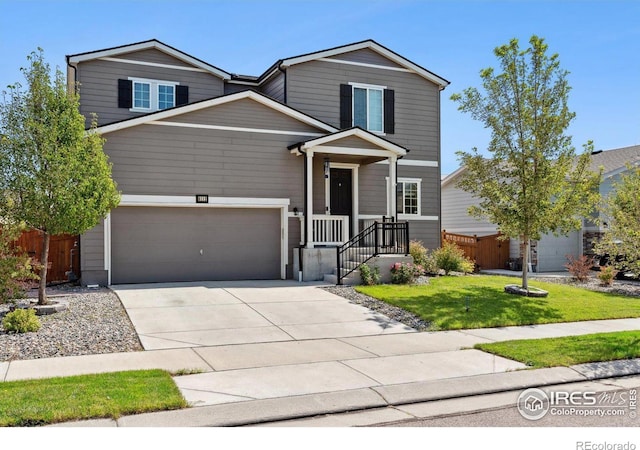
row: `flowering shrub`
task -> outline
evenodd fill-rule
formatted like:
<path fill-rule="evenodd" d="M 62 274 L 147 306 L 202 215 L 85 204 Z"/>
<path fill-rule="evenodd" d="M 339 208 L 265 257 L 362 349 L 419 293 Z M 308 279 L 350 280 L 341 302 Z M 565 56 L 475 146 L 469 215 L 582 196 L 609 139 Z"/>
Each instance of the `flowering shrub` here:
<path fill-rule="evenodd" d="M 438 271 L 437 263 L 433 252 L 430 253 L 424 246 L 422 242 L 415 240 L 411 240 L 409 247 L 409 252 L 413 258 L 414 264 L 424 267 L 424 274 L 437 275 Z"/>
<path fill-rule="evenodd" d="M 391 266 L 391 282 L 394 284 L 410 284 L 414 282 L 416 278 L 424 274 L 424 267 L 410 263 L 396 263 Z"/>
<path fill-rule="evenodd" d="M 474 271 L 475 263 L 466 257 L 464 251 L 453 242 L 445 241 L 442 244 L 441 248 L 435 250 L 434 255 L 438 268 L 444 270 L 446 275 L 450 272 L 457 272 L 470 273 Z"/>

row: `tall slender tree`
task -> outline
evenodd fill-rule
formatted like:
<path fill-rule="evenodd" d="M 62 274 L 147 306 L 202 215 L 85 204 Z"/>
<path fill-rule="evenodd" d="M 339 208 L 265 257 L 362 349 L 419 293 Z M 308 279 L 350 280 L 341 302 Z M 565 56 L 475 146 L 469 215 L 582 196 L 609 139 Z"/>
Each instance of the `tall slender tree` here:
<path fill-rule="evenodd" d="M 565 234 L 581 225 L 581 218 L 592 210 L 598 198 L 599 175 L 590 171 L 590 154 L 593 148 L 591 141 L 584 145 L 585 151 L 578 156 L 566 131 L 575 114 L 568 109 L 569 87 L 566 70 L 561 69 L 557 54 L 547 55 L 548 46 L 542 38 L 534 35 L 530 39 L 528 48 L 521 50 L 517 38 L 493 50 L 503 72 L 497 73 L 492 67 L 480 71 L 483 92 L 472 86 L 450 98 L 459 104 L 459 110 L 482 122 L 491 132 L 491 139 L 487 150 L 491 157 L 485 157 L 475 148 L 470 152 L 457 152 L 462 165 L 466 168 L 457 186 L 479 198 L 479 206 L 471 207 L 469 213 L 475 217 L 487 219 L 496 224 L 505 237 L 519 239 L 524 244 L 522 286 L 528 293 L 528 250 L 531 239 L 538 240 L 545 233 Z"/>
<path fill-rule="evenodd" d="M 42 231 L 44 243 L 41 256 L 42 268 L 40 273 L 39 304 L 46 304 L 46 278 L 50 236 L 67 233 L 79 234 L 95 226 L 119 201 L 119 194 L 111 177 L 111 165 L 103 151 L 104 140 L 96 131 L 95 116 L 90 130 L 85 130 L 85 118 L 79 113 L 79 97 L 75 89 L 69 92 L 62 72 L 57 68 L 52 78 L 49 65 L 45 62 L 42 48 L 27 57 L 30 66 L 21 69 L 26 79 L 26 90 L 18 83 L 8 87 L 8 91 L 3 91 L 3 100 L 0 106 L 0 217 Z"/>

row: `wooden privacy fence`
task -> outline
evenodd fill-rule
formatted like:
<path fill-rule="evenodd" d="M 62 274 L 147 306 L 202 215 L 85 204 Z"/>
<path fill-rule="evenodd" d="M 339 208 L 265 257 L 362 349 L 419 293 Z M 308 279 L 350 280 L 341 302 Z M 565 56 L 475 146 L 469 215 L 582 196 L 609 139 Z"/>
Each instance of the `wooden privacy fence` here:
<path fill-rule="evenodd" d="M 478 270 L 493 269 L 504 269 L 509 257 L 509 240 L 499 240 L 501 233 L 479 237 L 473 234 L 473 236 L 450 233 L 443 229 L 442 234 L 442 241 L 452 242 L 458 245 L 464 252 L 467 257 L 474 261 Z"/>
<path fill-rule="evenodd" d="M 73 272 L 78 278 L 80 274 L 79 265 L 80 260 L 79 251 L 79 236 L 67 235 L 57 235 L 50 238 L 48 261 L 49 266 L 47 276 L 47 283 L 65 281 L 69 280 L 67 272 Z M 43 245 L 43 236 L 42 232 L 36 230 L 24 231 L 18 240 L 14 243 L 32 257 L 39 260 L 41 256 Z"/>

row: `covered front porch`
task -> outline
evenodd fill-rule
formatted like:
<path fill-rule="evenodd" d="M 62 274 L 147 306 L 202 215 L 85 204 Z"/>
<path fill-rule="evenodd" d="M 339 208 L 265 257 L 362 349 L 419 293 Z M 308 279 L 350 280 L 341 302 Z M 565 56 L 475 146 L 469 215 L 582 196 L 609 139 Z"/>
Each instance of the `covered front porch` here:
<path fill-rule="evenodd" d="M 375 222 L 395 223 L 397 204 L 396 190 L 397 172 L 397 161 L 407 154 L 408 150 L 379 136 L 357 127 L 298 143 L 289 147 L 292 154 L 304 158 L 304 211 L 296 211 L 300 220 L 301 234 L 300 247 L 294 251 L 294 276 L 305 281 L 322 279 L 327 274 L 342 274 L 340 255 L 346 253 L 341 250 L 350 245 L 359 246 L 357 250 L 348 254 L 380 254 L 380 245 L 374 247 L 374 240 L 380 244 L 386 240 L 386 234 L 380 234 L 380 239 L 375 240 L 376 235 L 368 235 L 366 245 L 362 238 L 351 244 L 347 244 Z M 375 198 L 375 214 L 361 215 L 362 201 L 360 179 L 360 169 L 365 166 L 386 160 L 388 169 L 380 183 L 386 183 L 385 199 Z M 360 264 L 356 261 L 348 261 L 352 269 Z M 370 213 L 373 207 L 370 203 L 367 208 Z M 371 203 L 370 192 L 367 200 Z"/>
<path fill-rule="evenodd" d="M 304 158 L 304 211 L 299 212 L 301 223 L 301 244 L 304 248 L 331 247 L 343 244 L 361 231 L 362 226 L 384 218 L 393 221 L 396 215 L 396 200 L 397 160 L 408 154 L 406 149 L 383 138 L 358 127 L 354 127 L 321 137 L 298 143 L 288 148 L 292 154 Z M 386 201 L 380 203 L 379 211 L 375 214 L 361 215 L 359 169 L 363 166 L 387 160 L 388 168 L 386 195 Z"/>

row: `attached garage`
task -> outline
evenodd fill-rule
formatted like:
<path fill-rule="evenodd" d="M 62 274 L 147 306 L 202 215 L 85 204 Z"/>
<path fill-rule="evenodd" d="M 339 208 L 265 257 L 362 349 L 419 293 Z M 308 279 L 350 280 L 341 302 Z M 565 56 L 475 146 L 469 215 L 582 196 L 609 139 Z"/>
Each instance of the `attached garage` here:
<path fill-rule="evenodd" d="M 158 282 L 253 279 L 281 279 L 281 269 L 284 263 L 282 250 L 281 209 L 275 208 L 176 207 L 122 206 L 112 211 L 110 219 L 111 284 Z"/>

